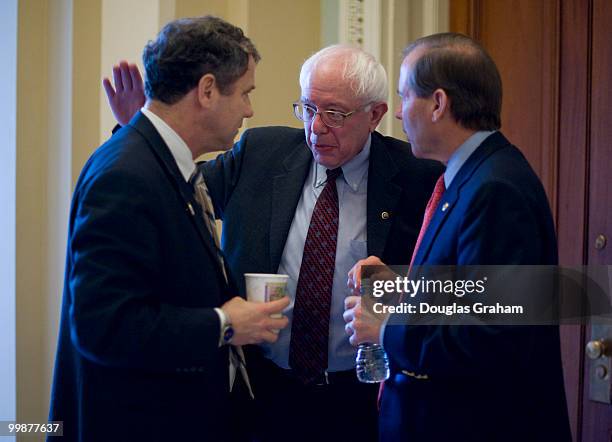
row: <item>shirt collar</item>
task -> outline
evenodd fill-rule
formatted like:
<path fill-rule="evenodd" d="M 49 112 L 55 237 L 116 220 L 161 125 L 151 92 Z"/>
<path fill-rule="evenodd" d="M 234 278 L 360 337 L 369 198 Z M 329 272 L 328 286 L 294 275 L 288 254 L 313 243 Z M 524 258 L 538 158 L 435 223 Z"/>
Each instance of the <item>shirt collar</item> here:
<path fill-rule="evenodd" d="M 460 169 L 467 160 L 486 138 L 496 131 L 477 131 L 464 142 L 451 156 L 448 161 L 444 175 L 445 187 L 448 189 L 452 181 Z"/>
<path fill-rule="evenodd" d="M 371 144 L 371 134 L 369 134 L 363 149 L 354 157 L 342 166 L 342 176 L 353 191 L 357 191 L 361 182 L 366 174 L 368 169 Z M 324 166 L 316 163 L 315 189 L 325 184 L 327 177 L 326 172 L 327 168 Z"/>
<path fill-rule="evenodd" d="M 141 111 L 151 122 L 162 138 L 168 147 L 184 179 L 188 182 L 196 167 L 191 151 L 181 137 L 164 121 L 150 110 L 143 107 Z"/>

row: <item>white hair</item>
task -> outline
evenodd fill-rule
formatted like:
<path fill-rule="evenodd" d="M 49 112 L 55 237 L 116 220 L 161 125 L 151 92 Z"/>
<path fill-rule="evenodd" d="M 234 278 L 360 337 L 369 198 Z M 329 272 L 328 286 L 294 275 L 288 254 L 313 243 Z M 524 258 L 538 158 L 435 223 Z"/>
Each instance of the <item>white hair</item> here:
<path fill-rule="evenodd" d="M 353 93 L 365 103 L 386 102 L 388 95 L 388 83 L 386 71 L 382 65 L 376 60 L 374 56 L 357 47 L 339 44 L 326 47 L 318 51 L 307 59 L 302 66 L 299 79 L 302 90 L 306 89 L 310 81 L 311 75 L 321 63 L 336 63 L 343 60 L 342 79 L 347 81 Z"/>

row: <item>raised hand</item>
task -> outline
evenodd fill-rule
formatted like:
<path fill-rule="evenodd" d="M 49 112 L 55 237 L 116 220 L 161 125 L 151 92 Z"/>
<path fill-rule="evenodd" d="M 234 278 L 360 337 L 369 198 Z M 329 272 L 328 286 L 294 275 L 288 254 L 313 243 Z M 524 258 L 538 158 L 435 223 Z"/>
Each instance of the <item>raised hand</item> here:
<path fill-rule="evenodd" d="M 138 68 L 135 64 L 129 64 L 126 60 L 121 60 L 118 65 L 113 66 L 113 75 L 114 89 L 108 77 L 103 78 L 103 84 L 112 113 L 119 124 L 123 126 L 127 124 L 134 115 L 145 104 L 145 98 L 142 78 Z"/>

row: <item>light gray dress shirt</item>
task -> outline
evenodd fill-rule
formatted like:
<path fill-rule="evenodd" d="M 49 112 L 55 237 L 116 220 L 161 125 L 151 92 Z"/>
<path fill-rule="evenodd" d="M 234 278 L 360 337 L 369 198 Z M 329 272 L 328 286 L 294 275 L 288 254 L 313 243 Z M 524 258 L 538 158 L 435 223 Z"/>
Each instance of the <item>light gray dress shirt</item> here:
<path fill-rule="evenodd" d="M 356 349 L 351 346 L 345 333 L 343 316 L 344 308 L 344 298 L 349 294 L 347 288 L 347 273 L 358 260 L 367 257 L 366 232 L 367 196 L 367 184 L 371 137 L 369 137 L 362 151 L 342 167 L 342 174 L 336 181 L 339 203 L 339 225 L 330 315 L 330 330 L 328 350 L 328 371 L 337 371 L 353 369 L 355 365 Z M 327 177 L 326 168 L 313 161 L 302 192 L 291 226 L 277 273 L 289 275 L 288 290 L 291 302 L 285 313 L 291 322 L 296 290 L 303 253 L 303 249 L 311 218 L 317 199 L 324 188 Z M 264 355 L 284 369 L 289 369 L 289 350 L 291 335 L 291 325 L 280 331 L 279 340 L 274 344 L 263 344 Z"/>

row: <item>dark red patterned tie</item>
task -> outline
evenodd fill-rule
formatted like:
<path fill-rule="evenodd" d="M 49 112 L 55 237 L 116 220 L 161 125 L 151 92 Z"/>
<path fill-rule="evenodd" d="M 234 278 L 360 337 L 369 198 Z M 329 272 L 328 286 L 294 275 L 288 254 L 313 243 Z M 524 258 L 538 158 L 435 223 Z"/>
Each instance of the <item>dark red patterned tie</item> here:
<path fill-rule="evenodd" d="M 434 189 L 426 207 L 422 224 L 417 241 L 414 248 L 410 264 L 411 268 L 423 238 L 432 219 L 445 191 L 444 173 L 438 179 L 435 185 Z"/>
<path fill-rule="evenodd" d="M 289 356 L 289 364 L 299 378 L 305 383 L 309 383 L 322 375 L 327 368 L 330 310 L 336 252 L 339 217 L 339 211 L 336 178 L 342 174 L 341 167 L 327 171 L 327 180 L 314 208 L 304 246 L 303 256 L 298 281 L 294 305 Z"/>
<path fill-rule="evenodd" d="M 444 179 L 444 173 L 438 179 L 435 185 L 434 189 L 426 207 L 422 224 L 417 241 L 414 248 L 410 264 L 410 269 L 411 269 L 419 247 L 439 204 L 446 189 Z M 381 401 L 385 383 L 383 382 L 379 386 L 378 401 L 378 407 L 380 411 Z M 409 274 L 411 273 L 409 269 Z"/>

